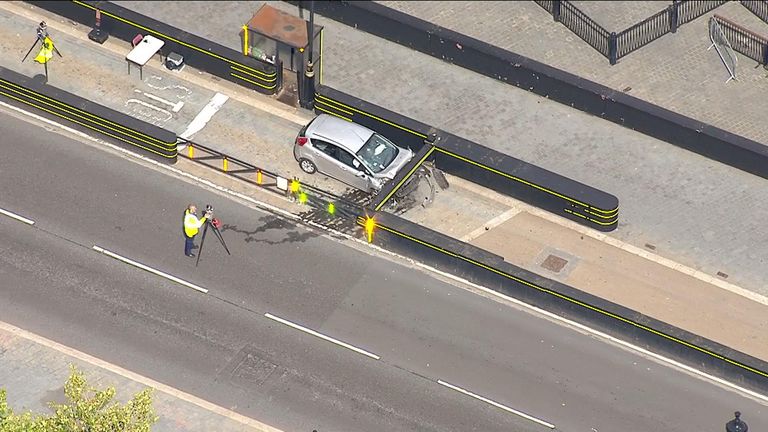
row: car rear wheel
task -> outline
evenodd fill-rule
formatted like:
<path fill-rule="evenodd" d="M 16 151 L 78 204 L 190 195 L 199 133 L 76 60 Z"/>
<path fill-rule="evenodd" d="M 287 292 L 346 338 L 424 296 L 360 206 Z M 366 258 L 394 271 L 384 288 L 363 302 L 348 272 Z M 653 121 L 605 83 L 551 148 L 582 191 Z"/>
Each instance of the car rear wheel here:
<path fill-rule="evenodd" d="M 299 160 L 299 165 L 301 169 L 305 172 L 309 174 L 313 174 L 317 172 L 317 168 L 314 163 L 307 159 L 303 158 Z"/>

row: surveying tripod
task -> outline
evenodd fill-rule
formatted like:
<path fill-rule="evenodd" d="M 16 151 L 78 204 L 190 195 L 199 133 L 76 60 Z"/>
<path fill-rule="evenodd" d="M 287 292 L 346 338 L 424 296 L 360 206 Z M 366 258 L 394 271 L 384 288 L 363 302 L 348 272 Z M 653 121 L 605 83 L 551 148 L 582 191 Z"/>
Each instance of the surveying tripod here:
<path fill-rule="evenodd" d="M 197 258 L 195 266 L 197 267 L 201 256 L 209 225 L 229 256 L 231 254 L 224 240 L 220 231 L 221 221 L 215 218 L 206 219 L 206 220 L 201 239 L 200 247 L 198 251 Z M 213 210 L 212 206 L 206 204 L 206 214 L 211 215 Z"/>

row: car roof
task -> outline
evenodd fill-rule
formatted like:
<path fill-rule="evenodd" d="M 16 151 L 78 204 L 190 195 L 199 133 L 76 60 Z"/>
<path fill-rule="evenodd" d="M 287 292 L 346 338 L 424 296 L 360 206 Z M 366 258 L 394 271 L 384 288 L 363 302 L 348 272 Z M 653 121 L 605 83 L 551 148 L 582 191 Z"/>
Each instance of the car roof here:
<path fill-rule="evenodd" d="M 375 132 L 361 125 L 333 116 L 326 114 L 321 114 L 314 120 L 306 131 L 306 135 L 311 139 L 315 137 L 340 145 L 353 153 L 357 153 Z"/>

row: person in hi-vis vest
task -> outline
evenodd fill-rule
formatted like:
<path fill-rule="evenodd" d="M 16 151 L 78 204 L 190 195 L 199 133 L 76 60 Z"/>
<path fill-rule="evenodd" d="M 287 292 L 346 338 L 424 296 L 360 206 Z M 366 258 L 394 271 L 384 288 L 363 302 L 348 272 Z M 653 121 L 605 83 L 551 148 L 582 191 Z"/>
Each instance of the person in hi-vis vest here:
<path fill-rule="evenodd" d="M 190 204 L 185 211 L 183 221 L 183 228 L 185 239 L 185 256 L 192 257 L 196 256 L 192 252 L 194 245 L 194 237 L 198 234 L 199 230 L 210 216 L 206 212 L 201 219 L 198 219 L 196 215 L 196 205 Z"/>

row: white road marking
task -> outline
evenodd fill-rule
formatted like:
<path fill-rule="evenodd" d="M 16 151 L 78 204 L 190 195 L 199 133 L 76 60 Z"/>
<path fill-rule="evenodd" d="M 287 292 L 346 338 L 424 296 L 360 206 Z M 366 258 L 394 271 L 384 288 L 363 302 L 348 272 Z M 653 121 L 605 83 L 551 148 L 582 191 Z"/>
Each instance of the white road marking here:
<path fill-rule="evenodd" d="M 175 95 L 180 99 L 182 99 L 192 94 L 192 91 L 186 87 L 177 84 L 162 86 L 154 85 L 149 82 L 150 79 L 160 81 L 164 78 L 156 75 L 153 75 L 144 83 L 149 87 L 156 90 L 166 90 L 170 89 L 179 90 L 186 94 L 179 94 Z"/>
<path fill-rule="evenodd" d="M 130 99 L 126 101 L 126 106 L 130 104 L 137 104 L 165 114 L 167 118 L 161 121 L 166 121 L 170 120 L 173 116 L 170 112 L 164 109 L 148 103 L 140 100 L 134 99 Z M 159 120 L 161 119 L 156 119 Z"/>
<path fill-rule="evenodd" d="M 333 343 L 351 350 L 377 360 L 381 358 L 377 355 L 369 352 L 333 338 L 320 333 L 292 322 L 266 312 L 265 317 L 276 321 L 296 329 Z"/>
<path fill-rule="evenodd" d="M 493 218 L 475 230 L 458 239 L 463 242 L 468 242 L 478 237 L 489 230 L 498 226 L 510 219 L 521 212 L 520 207 L 513 207 Z"/>
<path fill-rule="evenodd" d="M 645 349 L 574 321 L 565 318 L 477 284 L 468 280 L 419 262 L 409 257 L 401 255 L 356 237 L 311 221 L 303 221 L 309 225 L 334 235 L 326 237 L 335 241 L 338 236 L 359 245 L 408 263 L 423 270 L 452 280 L 472 289 L 458 287 L 477 294 L 473 289 L 482 292 L 487 297 L 499 301 L 504 300 L 570 327 L 578 329 L 587 334 L 595 336 L 666 364 L 720 385 L 764 403 L 768 403 L 768 396 L 753 391 Z M 188 173 L 100 139 L 36 114 L 0 101 L 0 106 L 7 108 L 66 131 L 72 134 L 107 147 L 116 152 L 121 153 L 143 162 L 206 186 L 223 194 L 229 195 L 292 220 L 302 221 L 301 217 L 291 212 L 270 204 L 260 201 L 241 193 L 216 184 L 211 181 Z"/>
<path fill-rule="evenodd" d="M 123 368 L 90 355 L 4 322 L 0 321 L 0 330 L 9 332 L 18 337 L 25 339 L 86 363 L 113 373 L 148 387 L 153 388 L 170 396 L 184 401 L 216 414 L 240 423 L 248 427 L 254 428 L 256 432 L 282 432 L 282 431 L 253 419 L 190 394 Z"/>
<path fill-rule="evenodd" d="M 143 94 L 146 97 L 153 100 L 169 106 L 174 113 L 178 113 L 184 105 L 184 102 L 182 101 L 175 103 L 172 102 L 155 95 L 136 89 L 135 92 Z"/>
<path fill-rule="evenodd" d="M 552 429 L 554 429 L 555 425 L 522 412 L 476 394 L 468 391 L 464 389 L 441 380 L 436 381 L 442 385 L 464 394 L 472 397 L 521 417 Z"/>
<path fill-rule="evenodd" d="M 210 121 L 213 116 L 223 105 L 229 98 L 228 96 L 221 93 L 216 93 L 206 106 L 201 110 L 188 126 L 185 131 L 178 136 L 187 140 L 202 129 Z"/>
<path fill-rule="evenodd" d="M 7 216 L 25 223 L 30 225 L 34 225 L 35 222 L 32 220 L 19 215 L 14 213 L 0 208 L 0 214 L 3 214 Z"/>
<path fill-rule="evenodd" d="M 203 293 L 207 293 L 208 290 L 199 286 L 173 276 L 140 263 L 107 250 L 94 244 L 93 249 L 99 252 L 121 261 L 170 280 Z"/>

